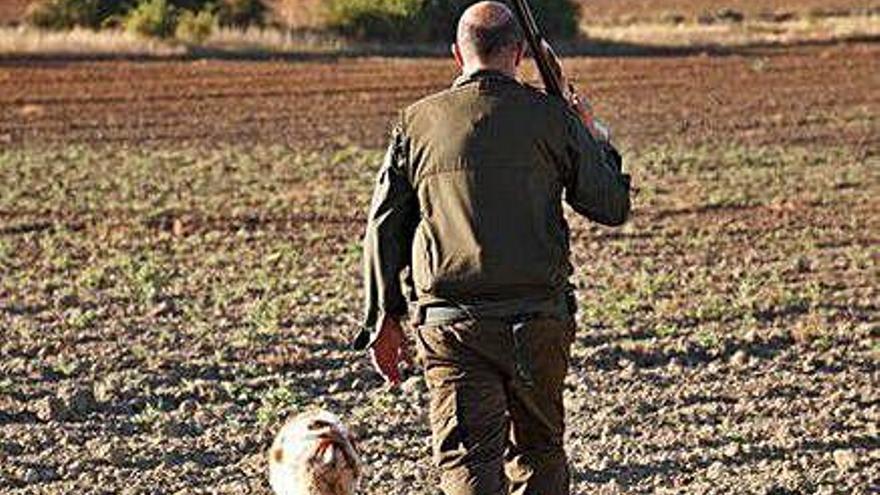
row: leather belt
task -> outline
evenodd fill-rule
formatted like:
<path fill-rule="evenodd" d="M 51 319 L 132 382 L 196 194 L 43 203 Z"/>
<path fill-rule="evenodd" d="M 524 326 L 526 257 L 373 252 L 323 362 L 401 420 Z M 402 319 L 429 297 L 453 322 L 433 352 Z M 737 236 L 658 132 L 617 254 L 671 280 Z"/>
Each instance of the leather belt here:
<path fill-rule="evenodd" d="M 561 296 L 553 299 L 477 304 L 479 305 L 432 305 L 419 308 L 421 324 L 427 326 L 435 326 L 449 324 L 465 320 L 474 320 L 497 319 L 509 322 L 513 322 L 542 317 L 557 318 L 562 319 L 570 317 L 573 313 L 570 303 L 566 297 Z"/>

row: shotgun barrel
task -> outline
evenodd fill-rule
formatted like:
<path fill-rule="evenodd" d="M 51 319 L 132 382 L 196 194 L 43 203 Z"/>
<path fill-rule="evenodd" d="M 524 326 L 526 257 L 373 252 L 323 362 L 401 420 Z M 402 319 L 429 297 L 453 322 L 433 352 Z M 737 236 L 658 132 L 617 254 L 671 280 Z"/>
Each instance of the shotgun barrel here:
<path fill-rule="evenodd" d="M 544 46 L 546 41 L 537 23 L 530 6 L 527 0 L 512 0 L 515 14 L 522 29 L 544 84 L 546 92 L 551 95 L 564 99 L 564 92 L 560 75 L 554 70 Z"/>

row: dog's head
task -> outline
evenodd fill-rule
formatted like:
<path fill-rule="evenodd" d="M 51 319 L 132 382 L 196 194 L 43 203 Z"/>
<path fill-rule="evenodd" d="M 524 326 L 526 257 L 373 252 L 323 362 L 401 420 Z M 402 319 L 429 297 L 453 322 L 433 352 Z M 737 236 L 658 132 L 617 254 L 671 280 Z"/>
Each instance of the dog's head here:
<path fill-rule="evenodd" d="M 314 411 L 301 414 L 295 417 L 284 426 L 277 436 L 269 453 L 270 482 L 278 495 L 351 495 L 361 474 L 361 466 L 354 436 L 336 416 L 326 411 Z"/>

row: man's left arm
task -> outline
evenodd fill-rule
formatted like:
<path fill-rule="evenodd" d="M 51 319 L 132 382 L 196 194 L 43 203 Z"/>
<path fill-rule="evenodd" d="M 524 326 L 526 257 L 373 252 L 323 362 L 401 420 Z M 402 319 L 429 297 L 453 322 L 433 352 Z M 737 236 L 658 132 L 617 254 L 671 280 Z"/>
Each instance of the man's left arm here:
<path fill-rule="evenodd" d="M 417 198 L 409 179 L 407 162 L 408 156 L 407 139 L 398 128 L 394 134 L 378 176 L 371 205 L 366 232 L 363 243 L 365 315 L 363 328 L 353 344 L 358 351 L 374 347 L 387 318 L 398 322 L 407 313 L 408 303 L 401 287 L 401 273 L 410 266 L 412 241 L 419 219 L 419 211 Z"/>
<path fill-rule="evenodd" d="M 622 158 L 615 148 L 609 143 L 593 136 L 581 117 L 571 113 L 569 119 L 568 134 L 569 138 L 568 149 L 570 167 L 566 176 L 566 202 L 578 213 L 598 223 L 609 226 L 619 226 L 627 221 L 631 212 L 631 194 L 630 176 L 622 172 Z"/>

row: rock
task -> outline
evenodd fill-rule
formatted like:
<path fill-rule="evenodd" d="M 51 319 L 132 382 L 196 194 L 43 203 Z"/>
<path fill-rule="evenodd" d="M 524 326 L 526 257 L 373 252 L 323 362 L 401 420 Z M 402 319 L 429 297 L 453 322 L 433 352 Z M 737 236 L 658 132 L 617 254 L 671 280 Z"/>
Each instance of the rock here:
<path fill-rule="evenodd" d="M 724 465 L 721 461 L 717 461 L 710 465 L 706 473 L 707 478 L 712 479 L 716 479 L 720 477 L 724 474 Z"/>
<path fill-rule="evenodd" d="M 179 316 L 179 311 L 173 301 L 169 300 L 163 300 L 158 303 L 150 310 L 149 315 L 152 318 L 162 318 L 175 316 Z"/>
<path fill-rule="evenodd" d="M 738 458 L 742 452 L 742 448 L 741 448 L 740 444 L 734 442 L 728 445 L 723 449 L 723 453 L 725 457 L 733 459 L 734 458 Z"/>
<path fill-rule="evenodd" d="M 623 377 L 629 379 L 635 378 L 637 375 L 637 368 L 635 363 L 631 361 L 622 361 L 626 363 L 623 367 L 622 374 Z"/>
<path fill-rule="evenodd" d="M 77 460 L 67 465 L 64 469 L 65 473 L 67 477 L 78 477 L 83 471 L 83 467 L 82 462 Z"/>
<path fill-rule="evenodd" d="M 600 489 L 600 494 L 605 495 L 617 495 L 623 493 L 621 486 L 617 481 L 612 479 L 603 485 Z"/>
<path fill-rule="evenodd" d="M 730 361 L 731 365 L 737 368 L 743 368 L 748 364 L 750 359 L 749 355 L 746 351 L 742 350 L 738 350 L 731 356 Z"/>
<path fill-rule="evenodd" d="M 41 482 L 40 473 L 36 469 L 32 468 L 28 468 L 24 473 L 22 477 L 22 481 L 26 484 L 35 484 Z"/>
<path fill-rule="evenodd" d="M 187 415 L 191 415 L 195 413 L 199 408 L 199 404 L 196 400 L 192 399 L 187 399 L 180 403 L 177 409 L 180 413 Z"/>
<path fill-rule="evenodd" d="M 51 467 L 29 468 L 26 470 L 22 479 L 26 484 L 33 484 L 44 483 L 54 481 L 59 479 L 59 475 L 56 469 L 50 466 Z"/>
<path fill-rule="evenodd" d="M 68 421 L 71 417 L 71 412 L 64 400 L 55 396 L 49 396 L 37 401 L 34 407 L 34 411 L 39 419 L 46 422 L 55 421 Z"/>
<path fill-rule="evenodd" d="M 401 390 L 404 394 L 414 396 L 418 396 L 426 392 L 426 387 L 422 378 L 419 374 L 410 378 L 405 381 L 401 386 Z"/>
<path fill-rule="evenodd" d="M 852 450 L 838 449 L 833 452 L 833 458 L 836 465 L 841 471 L 849 471 L 853 469 L 857 466 L 858 462 L 857 456 L 855 454 Z"/>
<path fill-rule="evenodd" d="M 94 391 L 96 401 L 103 402 L 109 402 L 113 400 L 114 394 L 114 388 L 112 384 L 107 381 L 99 383 L 95 386 Z"/>
<path fill-rule="evenodd" d="M 747 342 L 753 344 L 759 341 L 760 335 L 757 330 L 753 329 L 749 329 L 746 333 L 743 338 Z"/>

